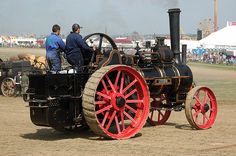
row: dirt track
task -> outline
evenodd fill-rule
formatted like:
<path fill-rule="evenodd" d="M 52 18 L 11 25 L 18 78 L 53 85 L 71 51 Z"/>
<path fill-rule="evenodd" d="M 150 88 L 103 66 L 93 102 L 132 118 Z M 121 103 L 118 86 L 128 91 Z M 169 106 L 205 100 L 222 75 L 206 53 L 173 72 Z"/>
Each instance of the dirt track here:
<path fill-rule="evenodd" d="M 20 98 L 8 98 L 0 96 L 0 128 L 0 155 L 43 155 L 47 156 L 58 155 L 126 155 L 208 155 L 222 155 L 233 156 L 236 152 L 236 105 L 236 100 L 229 102 L 225 101 L 226 104 L 219 103 L 218 114 L 214 127 L 208 130 L 199 131 L 191 129 L 185 117 L 184 111 L 180 112 L 173 112 L 166 125 L 155 127 L 145 126 L 136 137 L 126 140 L 103 140 L 98 137 L 89 131 L 81 130 L 76 133 L 71 133 L 65 134 L 57 132 L 50 128 L 38 127 L 32 124 L 29 117 L 29 108 L 25 107 L 27 104 Z M 228 71 L 224 71 L 220 76 L 216 77 L 218 70 L 206 69 L 196 67 L 192 67 L 196 80 L 204 80 L 205 76 L 208 79 L 214 79 L 217 81 L 222 79 L 235 82 L 236 72 Z M 220 97 L 217 97 L 221 102 L 225 100 Z M 202 82 L 207 85 L 207 80 Z M 215 84 L 209 84 L 213 86 Z"/>

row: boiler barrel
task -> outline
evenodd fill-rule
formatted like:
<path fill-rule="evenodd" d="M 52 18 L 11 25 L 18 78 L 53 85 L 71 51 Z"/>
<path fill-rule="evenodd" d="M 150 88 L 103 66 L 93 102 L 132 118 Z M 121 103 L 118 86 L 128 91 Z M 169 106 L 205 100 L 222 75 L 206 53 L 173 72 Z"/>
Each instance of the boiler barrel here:
<path fill-rule="evenodd" d="M 175 65 L 170 65 L 162 67 L 158 67 L 156 66 L 152 68 L 144 68 L 142 69 L 142 73 L 149 87 L 150 93 L 151 94 L 166 94 L 170 95 L 178 93 L 187 93 L 192 84 L 193 78 L 192 73 L 190 69 L 187 65 L 183 65 L 173 64 Z"/>

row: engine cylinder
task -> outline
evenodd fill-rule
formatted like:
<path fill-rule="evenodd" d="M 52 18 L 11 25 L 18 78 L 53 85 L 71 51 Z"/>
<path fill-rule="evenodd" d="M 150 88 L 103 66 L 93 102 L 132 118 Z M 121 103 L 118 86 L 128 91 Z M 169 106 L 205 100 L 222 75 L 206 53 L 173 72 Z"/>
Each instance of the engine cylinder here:
<path fill-rule="evenodd" d="M 150 94 L 162 94 L 175 95 L 179 93 L 187 93 L 189 90 L 192 84 L 193 78 L 192 73 L 189 67 L 186 65 L 170 64 L 172 65 L 164 66 L 165 67 L 156 66 L 149 68 L 144 68 L 142 69 L 142 73 L 148 85 L 150 90 Z"/>

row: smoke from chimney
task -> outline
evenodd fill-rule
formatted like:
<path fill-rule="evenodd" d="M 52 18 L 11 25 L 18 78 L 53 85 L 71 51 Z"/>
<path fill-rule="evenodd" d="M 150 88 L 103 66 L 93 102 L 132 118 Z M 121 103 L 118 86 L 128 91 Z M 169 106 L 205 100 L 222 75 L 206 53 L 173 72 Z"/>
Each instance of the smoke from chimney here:
<path fill-rule="evenodd" d="M 179 7 L 179 0 L 122 0 L 124 3 L 128 3 L 126 2 L 133 3 L 145 3 L 143 2 L 148 3 L 146 2 L 156 5 L 157 7 L 161 7 L 165 9 L 174 8 Z"/>
<path fill-rule="evenodd" d="M 178 0 L 148 0 L 155 4 L 158 4 L 166 9 L 179 7 L 179 3 Z"/>

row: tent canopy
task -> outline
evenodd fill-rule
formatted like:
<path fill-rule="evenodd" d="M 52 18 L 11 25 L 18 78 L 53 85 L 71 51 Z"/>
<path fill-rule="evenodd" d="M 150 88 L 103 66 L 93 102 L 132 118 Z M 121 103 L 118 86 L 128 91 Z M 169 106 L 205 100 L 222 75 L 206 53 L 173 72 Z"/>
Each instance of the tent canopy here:
<path fill-rule="evenodd" d="M 213 33 L 199 41 L 200 45 L 203 45 L 204 47 L 208 45 L 221 46 L 229 46 L 236 47 L 236 26 L 234 25 L 230 26 L 228 26 L 218 31 Z"/>

